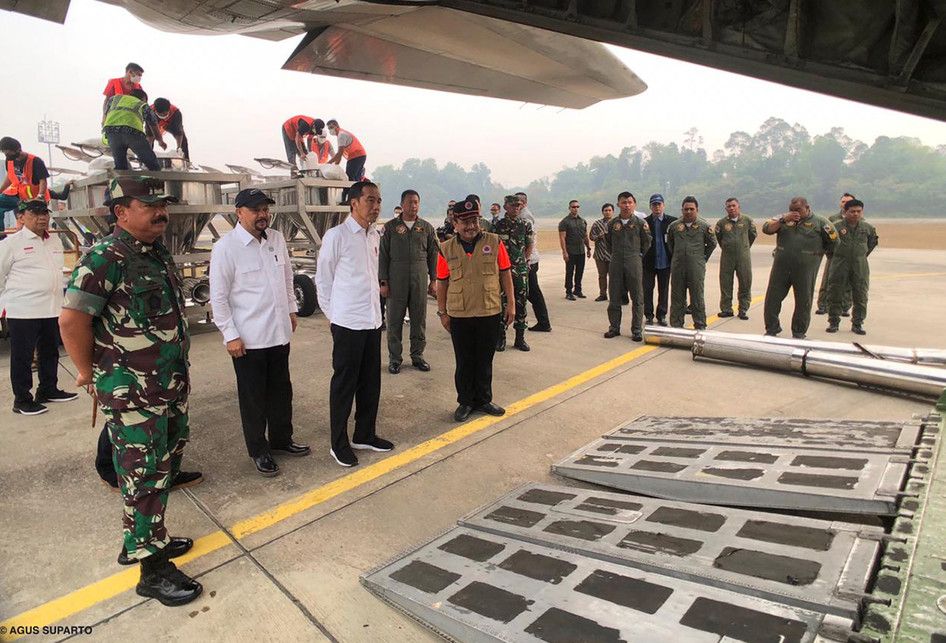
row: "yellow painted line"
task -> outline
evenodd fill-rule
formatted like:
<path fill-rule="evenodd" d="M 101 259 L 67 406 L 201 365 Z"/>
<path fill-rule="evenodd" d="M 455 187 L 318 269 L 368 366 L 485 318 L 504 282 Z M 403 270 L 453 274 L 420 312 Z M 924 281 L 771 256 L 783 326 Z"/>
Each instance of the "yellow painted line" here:
<path fill-rule="evenodd" d="M 241 539 L 270 527 L 295 515 L 392 472 L 543 402 L 584 384 L 606 373 L 657 350 L 657 346 L 644 345 L 506 406 L 506 413 L 503 417 L 483 416 L 373 464 L 364 467 L 266 511 L 238 522 L 229 529 L 236 538 Z M 42 627 L 65 619 L 135 587 L 139 578 L 138 567 L 133 567 L 86 586 L 27 611 L 0 622 L 0 640 L 14 640 L 23 635 L 9 634 L 14 628 L 34 626 Z M 193 549 L 175 561 L 182 564 L 223 548 L 231 543 L 229 536 L 221 530 L 196 540 Z"/>

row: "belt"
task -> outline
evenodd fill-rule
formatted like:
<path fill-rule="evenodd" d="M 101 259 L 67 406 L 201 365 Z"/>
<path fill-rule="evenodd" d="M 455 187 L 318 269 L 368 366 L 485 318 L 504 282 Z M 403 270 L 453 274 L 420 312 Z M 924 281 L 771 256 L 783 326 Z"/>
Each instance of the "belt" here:
<path fill-rule="evenodd" d="M 801 250 L 796 252 L 800 254 L 815 256 L 819 256 L 819 257 L 824 255 L 824 251 L 813 251 Z M 776 246 L 776 250 L 783 252 L 787 250 L 786 248 L 781 246 Z"/>

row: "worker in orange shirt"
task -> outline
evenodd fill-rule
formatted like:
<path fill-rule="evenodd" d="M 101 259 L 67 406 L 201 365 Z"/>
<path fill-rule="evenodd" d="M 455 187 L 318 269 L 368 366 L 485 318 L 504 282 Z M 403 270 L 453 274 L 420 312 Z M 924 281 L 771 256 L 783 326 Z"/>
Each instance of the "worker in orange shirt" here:
<path fill-rule="evenodd" d="M 323 120 L 304 115 L 297 115 L 290 118 L 283 123 L 281 131 L 288 163 L 296 165 L 296 158 L 304 159 L 308 152 L 311 141 L 316 134 L 316 130 L 320 131 L 326 126 Z"/>
<path fill-rule="evenodd" d="M 327 122 L 327 128 L 332 135 L 337 137 L 338 145 L 338 150 L 329 162 L 335 164 L 339 164 L 342 158 L 346 158 L 346 175 L 350 181 L 359 181 L 365 176 L 366 150 L 357 138 L 350 132 L 340 127 L 337 120 L 332 119 Z M 343 190 L 342 203 L 347 202 L 347 190 Z"/>
<path fill-rule="evenodd" d="M 183 125 L 182 115 L 181 111 L 166 98 L 157 98 L 151 107 L 157 119 L 157 127 L 159 138 L 163 141 L 163 137 L 165 133 L 170 133 L 174 138 L 177 145 L 177 149 L 181 151 L 185 160 L 190 161 L 188 141 Z"/>
<path fill-rule="evenodd" d="M 48 203 L 50 197 L 47 187 L 49 172 L 42 159 L 24 151 L 19 141 L 11 137 L 2 137 L 0 141 L 0 151 L 4 158 L 3 180 L 0 184 L 0 215 L 8 211 L 15 212 L 20 201 L 27 201 L 35 199 L 43 199 Z M 4 227 L 12 227 L 13 219 L 3 221 Z"/>
<path fill-rule="evenodd" d="M 109 80 L 103 92 L 105 98 L 103 104 L 103 122 L 111 98 L 116 95 L 121 95 L 130 94 L 131 90 L 141 89 L 140 81 L 144 72 L 143 68 L 136 63 L 131 62 L 126 65 L 124 77 L 114 78 Z"/>

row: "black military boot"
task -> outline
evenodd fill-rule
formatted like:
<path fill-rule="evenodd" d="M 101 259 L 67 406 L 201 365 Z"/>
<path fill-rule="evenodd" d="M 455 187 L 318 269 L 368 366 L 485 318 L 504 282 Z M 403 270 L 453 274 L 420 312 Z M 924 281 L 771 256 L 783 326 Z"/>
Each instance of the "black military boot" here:
<path fill-rule="evenodd" d="M 501 352 L 505 351 L 506 347 L 506 336 L 504 330 L 498 336 L 495 348 L 496 352 Z"/>
<path fill-rule="evenodd" d="M 526 341 L 524 337 L 524 329 L 516 329 L 516 336 L 515 340 L 514 347 L 522 351 L 529 352 L 530 348 Z"/>
<path fill-rule="evenodd" d="M 141 576 L 136 588 L 136 593 L 141 596 L 155 599 L 167 606 L 179 606 L 191 602 L 201 594 L 203 589 L 200 583 L 181 572 L 176 567 L 168 558 L 168 553 L 165 549 L 146 558 L 141 561 Z"/>

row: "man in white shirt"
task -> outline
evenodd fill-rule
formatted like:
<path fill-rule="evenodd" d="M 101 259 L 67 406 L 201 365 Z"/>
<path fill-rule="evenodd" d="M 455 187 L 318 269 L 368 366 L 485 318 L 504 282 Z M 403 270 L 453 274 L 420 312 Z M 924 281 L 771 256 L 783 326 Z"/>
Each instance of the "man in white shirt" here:
<path fill-rule="evenodd" d="M 333 340 L 333 375 L 330 388 L 331 455 L 340 466 L 351 467 L 359 462 L 352 449 L 380 451 L 391 451 L 394 445 L 376 435 L 376 420 L 380 395 L 381 333 L 380 286 L 378 278 L 380 235 L 374 225 L 380 213 L 381 197 L 378 186 L 369 181 L 358 181 L 351 186 L 349 194 L 351 214 L 343 223 L 328 230 L 324 236 L 317 263 L 316 284 L 320 306 L 329 321 Z M 353 403 L 356 405 L 354 434 L 349 444 L 347 426 Z"/>
<path fill-rule="evenodd" d="M 538 249 L 538 242 L 532 244 L 532 250 L 528 258 L 529 268 L 528 302 L 532 305 L 534 314 L 536 318 L 536 323 L 528 329 L 537 332 L 551 332 L 551 326 L 547 306 L 539 284 L 537 275 L 539 268 L 540 255 Z M 538 239 L 538 230 L 535 218 L 528 206 L 528 198 L 526 193 L 522 192 L 515 193 L 520 199 L 522 205 L 518 217 L 529 223 Z"/>
<path fill-rule="evenodd" d="M 20 202 L 19 207 L 21 228 L 0 243 L 0 309 L 5 309 L 11 344 L 10 378 L 14 394 L 13 412 L 25 415 L 37 415 L 47 411 L 46 402 L 64 402 L 76 399 L 78 394 L 64 392 L 58 388 L 59 331 L 58 319 L 63 299 L 63 246 L 58 236 L 49 234 L 49 208 L 43 199 Z M 38 353 L 38 367 L 39 383 L 35 399 L 31 392 L 33 383 L 32 366 L 34 351 Z"/>
<path fill-rule="evenodd" d="M 267 478 L 277 475 L 280 469 L 271 456 L 274 451 L 293 456 L 309 456 L 310 447 L 292 441 L 292 388 L 289 369 L 290 337 L 297 325 L 297 311 L 289 253 L 283 235 L 270 227 L 269 205 L 275 203 L 261 189 L 240 190 L 235 200 L 238 225 L 213 245 L 210 266 L 211 303 L 215 322 L 222 334 L 228 352 L 232 358 L 236 375 L 240 412 L 247 450 L 259 473 Z"/>

